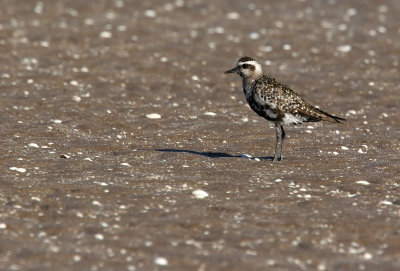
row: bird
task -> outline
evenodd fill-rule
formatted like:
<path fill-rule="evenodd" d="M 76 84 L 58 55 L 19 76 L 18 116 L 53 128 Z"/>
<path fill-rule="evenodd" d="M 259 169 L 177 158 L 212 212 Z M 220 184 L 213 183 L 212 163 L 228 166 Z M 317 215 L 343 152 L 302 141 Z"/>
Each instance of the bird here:
<path fill-rule="evenodd" d="M 276 136 L 275 148 L 273 161 L 283 161 L 284 142 L 286 134 L 283 126 L 296 125 L 308 122 L 315 122 L 324 121 L 336 123 L 340 123 L 347 120 L 343 118 L 332 115 L 317 108 L 308 103 L 298 94 L 288 86 L 280 82 L 275 78 L 263 73 L 262 66 L 253 58 L 246 56 L 240 58 L 237 62 L 235 67 L 224 72 L 226 74 L 237 73 L 242 79 L 244 95 L 251 109 L 260 116 L 275 124 Z M 280 150 L 278 157 L 278 149 Z"/>

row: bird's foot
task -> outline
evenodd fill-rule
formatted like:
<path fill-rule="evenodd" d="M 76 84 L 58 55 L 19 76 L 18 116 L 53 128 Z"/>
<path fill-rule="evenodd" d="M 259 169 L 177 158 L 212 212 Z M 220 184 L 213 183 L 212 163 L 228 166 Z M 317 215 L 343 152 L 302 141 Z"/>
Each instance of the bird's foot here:
<path fill-rule="evenodd" d="M 276 156 L 275 155 L 272 161 L 273 162 L 282 161 L 284 157 L 282 156 L 279 157 L 279 158 Z"/>

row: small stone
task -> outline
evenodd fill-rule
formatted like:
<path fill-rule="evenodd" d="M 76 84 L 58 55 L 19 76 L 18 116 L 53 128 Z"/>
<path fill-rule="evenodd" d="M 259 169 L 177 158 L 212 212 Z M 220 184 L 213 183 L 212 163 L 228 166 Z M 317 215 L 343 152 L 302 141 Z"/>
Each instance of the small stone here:
<path fill-rule="evenodd" d="M 144 14 L 147 18 L 148 17 L 153 18 L 157 16 L 157 15 L 156 11 L 148 9 L 148 10 L 145 11 Z"/>
<path fill-rule="evenodd" d="M 365 252 L 363 256 L 364 256 L 364 259 L 369 260 L 373 258 L 373 255 L 371 253 L 367 252 Z"/>
<path fill-rule="evenodd" d="M 349 148 L 345 146 L 341 146 L 341 149 L 344 150 L 349 150 Z"/>
<path fill-rule="evenodd" d="M 361 180 L 362 181 L 357 181 L 356 184 L 367 185 L 371 184 L 367 181 Z"/>
<path fill-rule="evenodd" d="M 282 179 L 277 179 L 273 182 L 278 183 L 282 182 Z"/>
<path fill-rule="evenodd" d="M 64 159 L 68 159 L 72 156 L 66 154 L 62 154 L 61 153 L 60 158 Z"/>
<path fill-rule="evenodd" d="M 25 168 L 11 167 L 10 166 L 10 170 L 17 171 L 18 172 L 25 173 L 26 171 L 26 169 Z"/>
<path fill-rule="evenodd" d="M 380 204 L 387 205 L 393 205 L 393 202 L 386 200 L 384 200 L 380 202 Z"/>
<path fill-rule="evenodd" d="M 99 201 L 95 200 L 92 202 L 93 205 L 98 206 L 102 206 L 102 205 Z"/>
<path fill-rule="evenodd" d="M 112 33 L 109 31 L 102 31 L 99 36 L 101 37 L 99 38 L 110 38 L 112 37 Z"/>
<path fill-rule="evenodd" d="M 198 199 L 202 199 L 208 197 L 209 195 L 206 191 L 199 189 L 198 190 L 194 190 L 192 193 L 193 196 Z"/>
<path fill-rule="evenodd" d="M 38 144 L 34 143 L 29 143 L 28 146 L 30 147 L 39 148 Z"/>
<path fill-rule="evenodd" d="M 44 6 L 43 2 L 39 1 L 39 3 L 38 1 L 34 7 L 34 12 L 37 14 L 42 14 Z"/>
<path fill-rule="evenodd" d="M 168 264 L 168 260 L 166 258 L 162 257 L 157 257 L 154 259 L 154 263 L 157 265 L 162 266 L 167 266 Z"/>
<path fill-rule="evenodd" d="M 98 240 L 104 240 L 104 236 L 103 235 L 98 233 L 97 235 L 96 233 L 94 237 Z"/>
<path fill-rule="evenodd" d="M 251 159 L 254 158 L 250 155 L 246 154 L 242 154 L 241 157 L 244 158 Z"/>
<path fill-rule="evenodd" d="M 149 113 L 151 114 L 147 114 L 146 117 L 146 118 L 151 119 L 160 119 L 161 117 L 161 115 L 156 113 Z"/>
<path fill-rule="evenodd" d="M 284 44 L 283 46 L 283 50 L 291 50 L 291 45 L 289 44 Z"/>
<path fill-rule="evenodd" d="M 132 166 L 128 163 L 121 163 L 121 166 L 131 167 Z"/>
<path fill-rule="evenodd" d="M 357 15 L 358 11 L 357 9 L 353 8 L 349 8 L 346 13 L 348 14 L 346 15 L 352 16 Z"/>
<path fill-rule="evenodd" d="M 260 36 L 260 34 L 256 32 L 253 32 L 249 34 L 250 39 L 255 40 L 259 38 Z"/>
<path fill-rule="evenodd" d="M 227 18 L 231 20 L 236 20 L 240 18 L 240 14 L 236 12 L 231 12 L 227 14 Z"/>
<path fill-rule="evenodd" d="M 75 94 L 72 98 L 73 101 L 77 102 L 81 102 L 81 97 L 76 95 Z"/>
<path fill-rule="evenodd" d="M 212 112 L 205 112 L 204 115 L 211 116 L 216 116 L 216 113 Z"/>
<path fill-rule="evenodd" d="M 346 53 L 351 51 L 352 47 L 351 45 L 341 45 L 343 46 L 338 46 L 337 49 L 339 52 Z"/>
<path fill-rule="evenodd" d="M 7 226 L 5 223 L 0 223 L 0 229 L 4 229 L 8 227 Z"/>

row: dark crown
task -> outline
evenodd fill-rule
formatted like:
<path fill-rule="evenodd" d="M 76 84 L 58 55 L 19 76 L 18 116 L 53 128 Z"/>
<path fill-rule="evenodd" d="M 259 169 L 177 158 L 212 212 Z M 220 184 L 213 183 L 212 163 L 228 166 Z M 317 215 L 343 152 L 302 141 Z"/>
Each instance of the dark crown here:
<path fill-rule="evenodd" d="M 246 56 L 244 57 L 242 57 L 237 61 L 240 62 L 255 61 L 255 59 L 247 56 Z"/>

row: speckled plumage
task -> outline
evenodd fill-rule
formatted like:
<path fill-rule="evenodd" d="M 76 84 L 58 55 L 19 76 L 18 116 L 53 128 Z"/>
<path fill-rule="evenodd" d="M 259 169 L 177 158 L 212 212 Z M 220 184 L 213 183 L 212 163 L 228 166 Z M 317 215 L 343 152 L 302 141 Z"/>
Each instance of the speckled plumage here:
<path fill-rule="evenodd" d="M 283 159 L 283 142 L 285 137 L 285 133 L 283 126 L 300 124 L 306 122 L 314 122 L 321 121 L 338 122 L 346 120 L 344 118 L 337 117 L 316 108 L 308 103 L 289 87 L 281 83 L 274 78 L 267 75 L 263 75 L 261 65 L 254 59 L 250 57 L 243 57 L 238 60 L 236 67 L 224 73 L 237 73 L 243 78 L 243 91 L 247 101 L 251 108 L 260 116 L 275 123 L 276 129 L 276 135 L 277 139 L 275 149 L 274 160 L 278 159 L 277 149 L 280 141 L 281 150 L 279 160 Z"/>
<path fill-rule="evenodd" d="M 283 125 L 298 124 L 306 122 L 315 122 L 323 120 L 333 122 L 338 122 L 342 119 L 322 111 L 309 104 L 294 91 L 286 85 L 281 83 L 274 78 L 266 75 L 263 75 L 262 77 L 251 82 L 248 82 L 244 77 L 243 82 L 243 87 L 246 98 L 251 108 L 259 115 L 270 121 L 277 122 Z M 295 123 L 286 122 L 282 119 L 288 114 L 289 114 L 300 120 Z M 273 118 L 266 114 L 266 110 L 270 111 L 277 117 Z"/>

